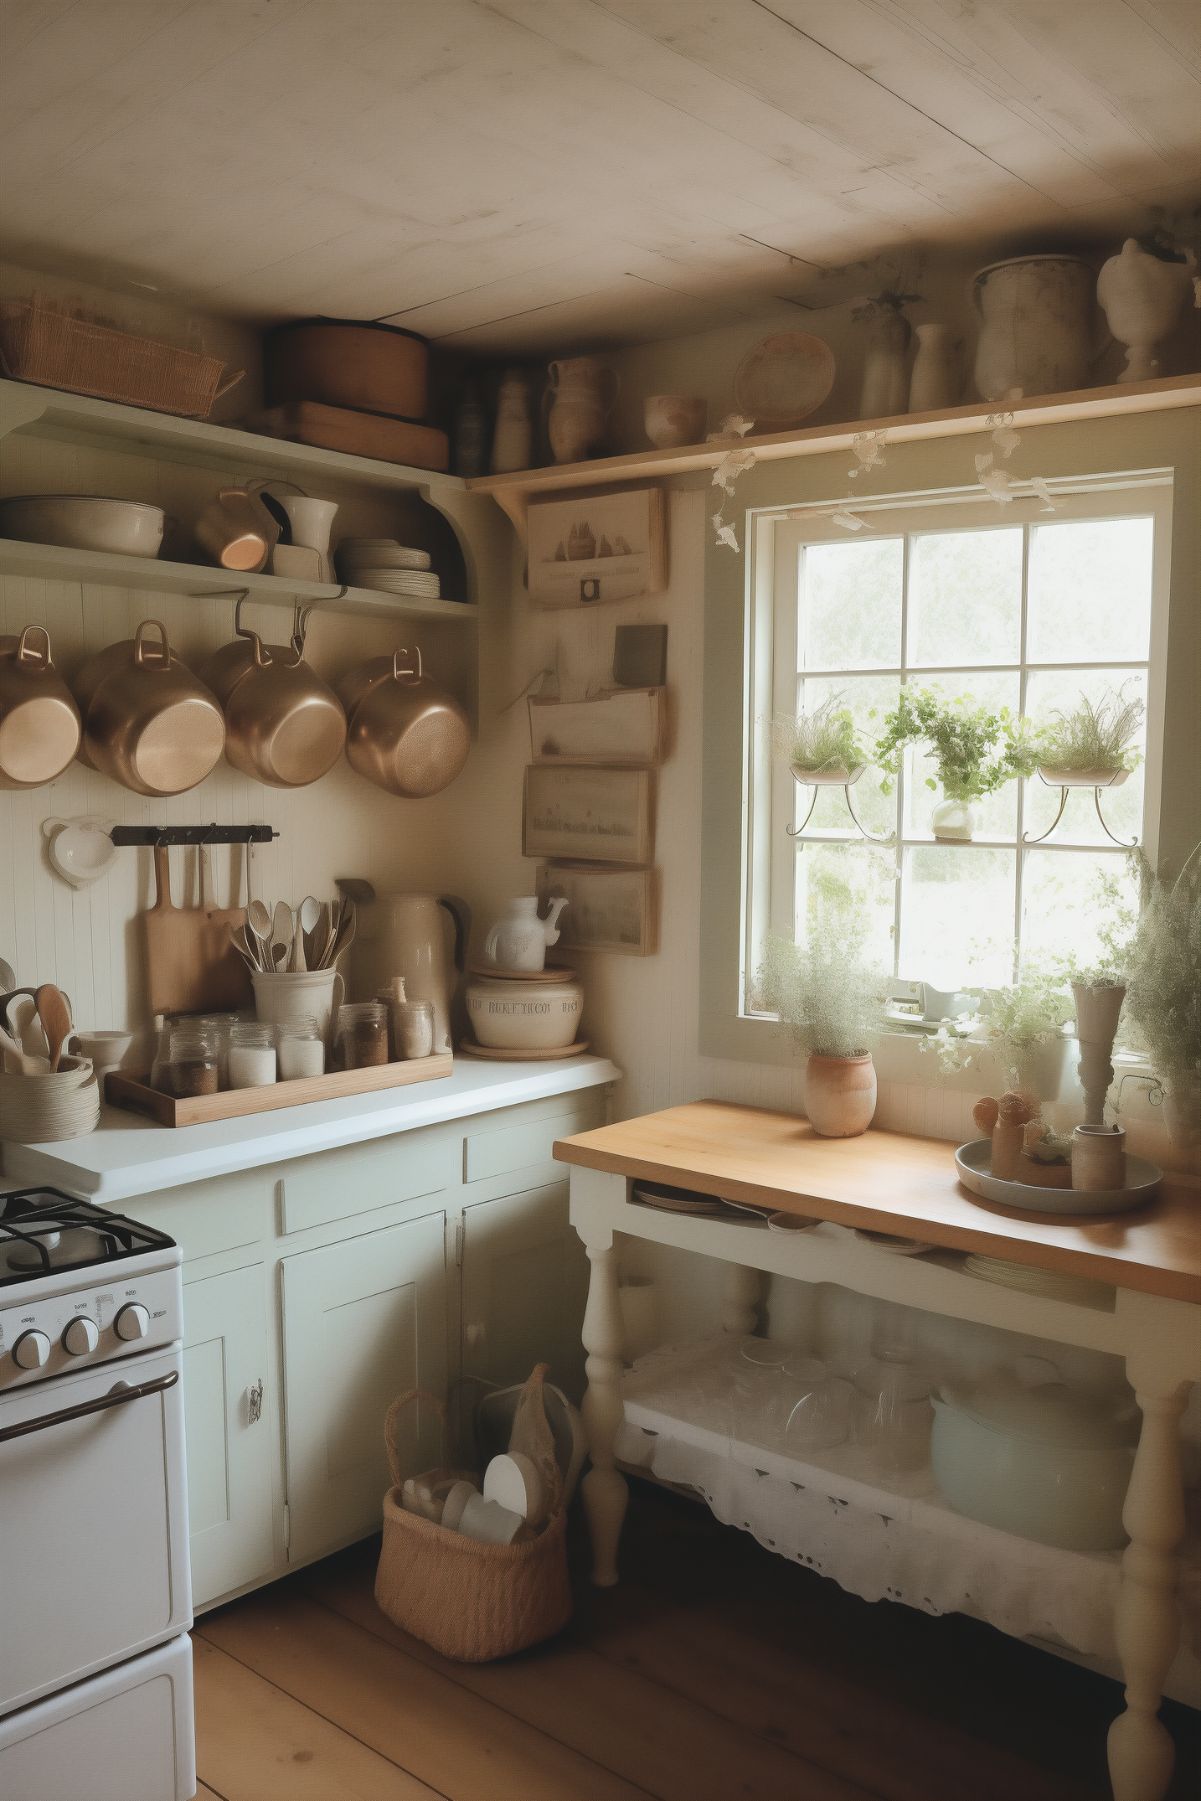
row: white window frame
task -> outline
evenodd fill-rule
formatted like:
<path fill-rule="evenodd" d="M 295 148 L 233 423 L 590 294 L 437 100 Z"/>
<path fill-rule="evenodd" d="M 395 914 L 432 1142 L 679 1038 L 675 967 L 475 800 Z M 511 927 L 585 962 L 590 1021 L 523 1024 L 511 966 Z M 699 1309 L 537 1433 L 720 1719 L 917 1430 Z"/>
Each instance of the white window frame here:
<path fill-rule="evenodd" d="M 796 711 L 796 572 L 802 544 L 846 541 L 849 533 L 829 516 L 840 503 L 831 500 L 751 512 L 747 518 L 749 558 L 743 737 L 746 748 L 742 839 L 740 1015 L 746 1019 L 772 1018 L 755 1009 L 752 988 L 768 930 L 793 932 L 797 849 L 783 830 L 793 811 L 795 784 L 772 750 L 771 721 L 776 714 Z M 1050 481 L 1050 493 L 1064 503 L 1060 519 L 1153 517 L 1152 601 L 1147 667 L 1147 727 L 1142 845 L 1152 863 L 1157 862 L 1165 705 L 1173 482 L 1171 469 Z M 979 488 L 892 494 L 855 506 L 874 534 L 894 536 L 913 532 L 1050 523 L 1042 497 L 1015 483 L 1015 500 L 1005 508 L 981 498 Z M 1026 664 L 1028 558 L 1024 550 L 1019 663 L 970 666 L 970 673 L 1017 673 L 1022 707 L 1032 671 L 1129 669 L 1131 659 Z M 1018 784 L 1014 942 L 1021 917 L 1023 870 L 1029 847 L 1023 845 L 1024 784 Z M 1108 846 L 1058 844 L 1056 854 L 1093 853 Z M 955 667 L 922 670 L 917 681 L 958 674 Z M 898 781 L 898 821 L 905 827 L 905 774 Z M 836 833 L 806 832 L 810 842 L 847 842 Z M 809 672 L 828 676 L 893 673 L 888 670 Z M 903 614 L 901 668 L 907 667 Z M 900 883 L 898 875 L 895 923 L 899 931 Z M 897 977 L 894 989 L 903 993 L 909 984 Z M 977 840 L 1010 848 L 1009 840 Z M 931 842 L 902 839 L 903 845 Z"/>

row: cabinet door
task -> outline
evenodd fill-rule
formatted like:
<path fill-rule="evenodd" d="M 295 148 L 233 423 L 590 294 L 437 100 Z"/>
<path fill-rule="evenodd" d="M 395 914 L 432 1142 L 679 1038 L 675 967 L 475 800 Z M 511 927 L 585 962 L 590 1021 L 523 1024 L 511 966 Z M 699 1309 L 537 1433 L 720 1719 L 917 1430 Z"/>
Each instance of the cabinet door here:
<path fill-rule="evenodd" d="M 274 1564 L 273 1478 L 278 1440 L 272 1423 L 277 1410 L 264 1400 L 263 1385 L 268 1377 L 265 1280 L 261 1264 L 188 1283 L 184 1290 L 184 1402 L 193 1598 L 196 1607 L 271 1572 Z"/>
<path fill-rule="evenodd" d="M 439 1213 L 281 1260 L 285 1384 L 285 1449 L 292 1560 L 300 1562 L 379 1528 L 382 1495 L 389 1482 L 382 1435 L 386 1410 L 397 1395 L 418 1387 L 442 1398 L 446 1395 L 445 1216 Z M 441 1421 L 429 1403 L 412 1405 L 401 1418 L 401 1462 L 414 1473 L 441 1461 Z"/>
<path fill-rule="evenodd" d="M 583 1353 L 580 1338 L 587 1287 L 587 1258 L 569 1222 L 567 1183 L 558 1182 L 467 1206 L 464 1210 L 462 1253 L 463 1372 L 503 1385 L 523 1381 L 538 1361 L 550 1363 L 552 1381 L 577 1400 L 583 1388 Z"/>

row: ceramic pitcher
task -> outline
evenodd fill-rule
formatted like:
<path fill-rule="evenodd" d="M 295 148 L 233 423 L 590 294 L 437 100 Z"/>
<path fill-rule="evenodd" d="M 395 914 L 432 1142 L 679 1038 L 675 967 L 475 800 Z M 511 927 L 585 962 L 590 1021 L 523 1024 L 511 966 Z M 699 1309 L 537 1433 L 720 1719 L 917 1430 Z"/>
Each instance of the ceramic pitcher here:
<path fill-rule="evenodd" d="M 451 1004 L 455 972 L 463 970 L 463 954 L 470 923 L 470 909 L 457 897 L 426 894 L 397 894 L 357 903 L 357 929 L 350 956 L 349 991 L 352 999 L 371 999 L 396 976 L 403 977 L 409 1001 L 429 1000 L 434 1009 L 434 1051 L 441 1052 L 451 1050 Z M 454 950 L 447 950 L 447 918 L 454 927 Z"/>
<path fill-rule="evenodd" d="M 520 897 L 507 902 L 503 912 L 488 932 L 484 946 L 484 958 L 501 969 L 536 972 L 544 969 L 546 949 L 558 942 L 557 920 L 568 902 L 562 898 L 551 899 L 546 919 L 539 918 L 537 897 Z"/>
<path fill-rule="evenodd" d="M 971 291 L 981 322 L 973 375 L 977 391 L 986 400 L 1001 400 L 1016 390 L 1024 396 L 1072 391 L 1086 385 L 1095 351 L 1093 270 L 1082 259 L 1064 255 L 1040 255 L 1002 261 L 976 272 Z"/>
<path fill-rule="evenodd" d="M 616 374 L 596 357 L 579 357 L 551 362 L 548 366 L 549 382 L 546 399 L 549 410 L 547 425 L 551 450 L 556 462 L 565 463 L 584 459 L 593 452 L 600 440 L 615 401 L 618 384 Z"/>

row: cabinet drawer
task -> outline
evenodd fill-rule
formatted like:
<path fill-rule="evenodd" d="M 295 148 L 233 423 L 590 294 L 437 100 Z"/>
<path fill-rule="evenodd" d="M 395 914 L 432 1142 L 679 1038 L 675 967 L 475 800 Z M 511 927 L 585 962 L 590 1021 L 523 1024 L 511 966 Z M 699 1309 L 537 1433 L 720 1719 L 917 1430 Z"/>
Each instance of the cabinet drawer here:
<path fill-rule="evenodd" d="M 458 1135 L 439 1129 L 401 1134 L 352 1148 L 311 1156 L 285 1165 L 277 1181 L 280 1199 L 280 1229 L 285 1235 L 433 1193 L 458 1181 Z"/>
<path fill-rule="evenodd" d="M 182 1248 L 186 1280 L 188 1263 L 213 1255 L 258 1244 L 271 1233 L 270 1204 L 271 1185 L 269 1174 L 265 1171 L 187 1186 L 155 1198 L 140 1198 L 129 1207 L 136 1218 L 166 1233 Z"/>
<path fill-rule="evenodd" d="M 598 1107 L 578 1107 L 491 1130 L 471 1133 L 466 1136 L 464 1148 L 464 1181 L 470 1182 L 553 1163 L 552 1147 L 556 1140 L 602 1123 Z"/>

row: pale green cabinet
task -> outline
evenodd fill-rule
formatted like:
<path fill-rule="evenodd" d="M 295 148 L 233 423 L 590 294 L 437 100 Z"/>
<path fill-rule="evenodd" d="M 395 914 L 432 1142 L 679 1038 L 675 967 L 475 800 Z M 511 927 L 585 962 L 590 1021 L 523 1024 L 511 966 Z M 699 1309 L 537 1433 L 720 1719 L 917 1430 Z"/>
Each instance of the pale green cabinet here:
<path fill-rule="evenodd" d="M 580 1334 L 588 1277 L 587 1259 L 579 1239 L 569 1225 L 567 1183 L 556 1182 L 464 1206 L 461 1251 L 462 1368 L 465 1373 L 502 1386 L 524 1380 L 538 1360 L 550 1363 L 550 1379 L 578 1400 L 583 1388 L 583 1356 Z"/>

